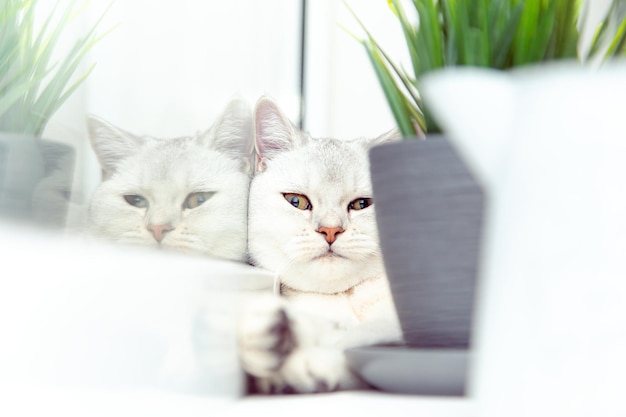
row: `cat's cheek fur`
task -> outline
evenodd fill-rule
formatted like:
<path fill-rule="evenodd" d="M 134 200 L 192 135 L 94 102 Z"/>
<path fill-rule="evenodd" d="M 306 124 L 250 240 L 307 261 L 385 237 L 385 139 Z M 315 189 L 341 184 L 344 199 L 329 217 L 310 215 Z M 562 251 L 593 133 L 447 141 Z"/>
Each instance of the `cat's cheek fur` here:
<path fill-rule="evenodd" d="M 247 189 L 247 185 L 234 183 L 233 188 L 219 193 L 213 198 L 217 201 L 210 200 L 204 205 L 188 212 L 185 223 L 188 228 L 186 235 L 198 236 L 198 245 L 189 249 L 209 255 L 236 261 L 244 261 L 246 257 L 247 231 L 247 206 L 240 201 L 247 201 L 247 193 L 240 191 Z"/>
<path fill-rule="evenodd" d="M 307 231 L 305 225 L 309 212 L 302 212 L 290 206 L 288 202 L 283 199 L 280 192 L 276 190 L 270 185 L 272 179 L 259 176 L 252 181 L 262 184 L 255 187 L 251 185 L 250 190 L 248 216 L 248 232 L 249 250 L 254 256 L 255 264 L 271 271 L 283 271 L 292 261 L 293 257 L 290 253 L 291 249 L 285 241 L 301 235 Z M 268 186 L 272 188 L 267 192 Z M 276 199 L 276 195 L 281 196 Z"/>
<path fill-rule="evenodd" d="M 144 226 L 145 209 L 134 208 L 124 201 L 122 196 L 110 189 L 109 185 L 106 181 L 98 187 L 91 202 L 89 210 L 89 227 L 92 234 L 98 237 L 116 241 L 123 243 L 140 244 L 157 247 L 159 245 Z"/>

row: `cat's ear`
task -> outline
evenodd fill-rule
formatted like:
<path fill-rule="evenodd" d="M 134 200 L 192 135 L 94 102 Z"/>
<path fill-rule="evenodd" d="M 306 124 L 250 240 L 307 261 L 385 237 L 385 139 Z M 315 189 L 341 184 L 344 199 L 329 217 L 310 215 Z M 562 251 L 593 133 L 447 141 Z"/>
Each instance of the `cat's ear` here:
<path fill-rule="evenodd" d="M 395 128 L 375 138 L 368 141 L 367 144 L 370 148 L 377 145 L 380 145 L 385 143 L 397 141 L 401 139 L 400 131 L 396 128 Z"/>
<path fill-rule="evenodd" d="M 216 120 L 208 133 L 208 137 L 212 148 L 218 150 L 235 159 L 244 161 L 244 169 L 247 173 L 251 170 L 253 150 L 252 113 L 251 109 L 247 101 L 241 97 L 235 96 L 228 104 Z"/>
<path fill-rule="evenodd" d="M 137 152 L 143 142 L 142 138 L 125 131 L 115 126 L 96 116 L 89 115 L 87 121 L 90 140 L 93 148 L 96 154 L 102 169 L 102 174 L 104 179 L 110 177 L 114 172 L 119 161 Z"/>
<path fill-rule="evenodd" d="M 294 142 L 300 135 L 287 117 L 282 112 L 274 100 L 267 96 L 263 96 L 257 101 L 254 112 L 255 147 L 257 158 L 255 172 L 261 172 L 265 170 L 265 161 L 272 159 L 276 155 L 293 148 Z"/>

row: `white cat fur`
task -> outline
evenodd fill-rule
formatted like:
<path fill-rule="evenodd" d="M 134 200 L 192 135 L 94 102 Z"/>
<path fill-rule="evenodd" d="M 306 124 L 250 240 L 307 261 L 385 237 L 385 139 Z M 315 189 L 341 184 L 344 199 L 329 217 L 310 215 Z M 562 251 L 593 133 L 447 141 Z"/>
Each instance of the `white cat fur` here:
<path fill-rule="evenodd" d="M 255 108 L 255 144 L 257 151 L 256 174 L 250 187 L 249 220 L 249 253 L 254 264 L 277 273 L 281 283 L 281 296 L 258 297 L 242 314 L 239 331 L 241 361 L 245 370 L 255 378 L 257 388 L 263 392 L 312 392 L 359 388 L 366 386 L 347 366 L 343 351 L 349 347 L 401 341 L 402 335 L 384 271 L 376 227 L 374 205 L 362 210 L 348 210 L 349 203 L 358 198 L 372 196 L 367 154 L 370 147 L 397 138 L 397 133 L 391 132 L 374 139 L 341 140 L 313 138 L 293 126 L 270 97 L 261 97 Z M 294 207 L 283 197 L 284 192 L 306 195 L 312 206 L 312 210 L 301 210 Z M 331 246 L 323 234 L 317 231 L 321 226 L 343 228 Z"/>
<path fill-rule="evenodd" d="M 88 121 L 91 142 L 102 168 L 103 180 L 94 192 L 89 211 L 90 228 L 94 235 L 125 243 L 195 252 L 241 262 L 246 259 L 247 221 L 247 202 L 252 151 L 252 129 L 251 110 L 243 99 L 237 98 L 231 101 L 209 130 L 191 137 L 164 139 L 134 135 L 93 116 Z M 183 203 L 188 195 L 197 192 L 215 192 L 204 204 L 192 209 L 183 209 Z M 140 195 L 148 200 L 148 208 L 138 208 L 125 201 L 123 195 Z M 161 241 L 147 228 L 151 225 L 167 225 L 173 229 L 164 235 Z"/>

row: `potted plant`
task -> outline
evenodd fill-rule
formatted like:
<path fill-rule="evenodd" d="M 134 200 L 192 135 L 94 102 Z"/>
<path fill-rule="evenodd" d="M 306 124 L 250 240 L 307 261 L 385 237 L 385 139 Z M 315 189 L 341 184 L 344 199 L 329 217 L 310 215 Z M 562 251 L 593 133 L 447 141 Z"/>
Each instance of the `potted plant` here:
<path fill-rule="evenodd" d="M 0 215 L 26 220 L 33 219 L 35 209 L 46 214 L 46 218 L 57 224 L 63 221 L 67 202 L 43 207 L 33 207 L 33 200 L 46 202 L 46 198 L 38 198 L 38 194 L 44 195 L 53 188 L 66 196 L 71 189 L 74 155 L 73 148 L 59 143 L 41 138 L 44 128 L 52 116 L 92 71 L 93 65 L 83 73 L 75 77 L 77 71 L 86 54 L 99 38 L 95 31 L 99 21 L 82 37 L 75 42 L 67 54 L 56 62 L 53 54 L 64 29 L 77 14 L 73 4 L 58 13 L 53 13 L 38 25 L 36 21 L 37 0 L 4 0 L 0 12 Z"/>
<path fill-rule="evenodd" d="M 410 71 L 390 58 L 361 21 L 366 36 L 359 40 L 366 50 L 402 136 L 408 140 L 377 146 L 370 151 L 370 165 L 380 238 L 386 270 L 407 343 L 417 347 L 469 348 L 475 281 L 480 247 L 484 197 L 482 189 L 455 150 L 446 139 L 429 113 L 428 104 L 420 97 L 420 82 L 425 74 L 448 67 L 471 66 L 505 70 L 548 61 L 567 60 L 595 63 L 623 54 L 626 47 L 626 4 L 620 0 L 612 1 L 597 23 L 589 20 L 589 2 L 560 0 L 412 0 L 410 10 L 399 0 L 388 0 L 390 7 L 402 29 L 411 61 Z M 592 34 L 582 40 L 583 32 Z"/>

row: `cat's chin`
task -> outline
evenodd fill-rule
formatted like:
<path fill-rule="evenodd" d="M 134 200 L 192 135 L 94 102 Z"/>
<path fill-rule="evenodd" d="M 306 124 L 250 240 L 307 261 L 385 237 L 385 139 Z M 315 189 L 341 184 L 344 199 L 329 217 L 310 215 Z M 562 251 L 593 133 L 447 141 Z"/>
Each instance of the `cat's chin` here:
<path fill-rule="evenodd" d="M 303 264 L 293 264 L 281 277 L 282 282 L 290 288 L 298 291 L 328 294 L 334 294 L 344 292 L 366 280 L 374 277 L 384 275 L 383 268 L 376 262 L 356 262 L 343 256 L 331 252 L 331 253 L 317 257 L 310 261 Z M 369 274 L 364 274 L 365 270 Z"/>

